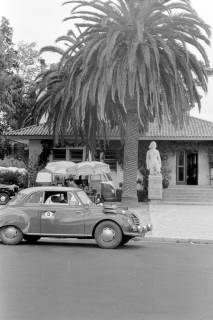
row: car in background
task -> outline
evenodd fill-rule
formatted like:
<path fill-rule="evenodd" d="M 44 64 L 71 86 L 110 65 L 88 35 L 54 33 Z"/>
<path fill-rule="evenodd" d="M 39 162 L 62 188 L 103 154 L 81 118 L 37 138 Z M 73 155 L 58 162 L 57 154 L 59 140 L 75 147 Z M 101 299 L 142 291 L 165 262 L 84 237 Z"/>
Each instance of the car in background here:
<path fill-rule="evenodd" d="M 90 178 L 90 185 L 92 189 L 96 189 L 98 194 L 100 194 L 101 198 L 102 201 L 103 199 L 103 202 L 112 202 L 117 201 L 116 192 L 116 188 L 110 174 L 108 173 L 102 173 L 104 174 L 91 175 Z"/>
<path fill-rule="evenodd" d="M 113 205 L 97 205 L 93 203 L 84 191 L 78 188 L 46 186 L 23 189 L 4 207 L 0 209 L 0 238 L 3 244 L 12 245 L 19 244 L 23 239 L 31 243 L 38 241 L 42 237 L 76 238 L 83 239 L 95 239 L 99 247 L 109 249 L 115 248 L 126 243 L 131 239 L 135 237 L 144 237 L 146 233 L 152 229 L 151 224 L 141 224 L 140 220 L 136 214 L 124 207 Z"/>
<path fill-rule="evenodd" d="M 12 198 L 10 197 L 16 196 L 14 195 L 18 192 L 19 188 L 18 186 L 14 184 L 10 185 L 4 184 L 0 184 L 0 205 L 4 205 L 8 203 L 8 201 Z"/>

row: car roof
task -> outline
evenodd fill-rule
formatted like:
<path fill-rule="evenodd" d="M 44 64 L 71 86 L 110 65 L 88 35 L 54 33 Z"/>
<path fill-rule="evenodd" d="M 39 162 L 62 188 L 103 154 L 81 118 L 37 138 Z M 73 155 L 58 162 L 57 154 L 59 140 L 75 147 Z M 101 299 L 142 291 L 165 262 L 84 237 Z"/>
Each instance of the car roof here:
<path fill-rule="evenodd" d="M 26 194 L 29 194 L 33 192 L 40 191 L 50 191 L 63 192 L 74 191 L 78 191 L 82 190 L 80 188 L 72 187 L 50 186 L 40 186 L 36 187 L 32 187 L 24 189 L 23 189 L 20 191 Z"/>

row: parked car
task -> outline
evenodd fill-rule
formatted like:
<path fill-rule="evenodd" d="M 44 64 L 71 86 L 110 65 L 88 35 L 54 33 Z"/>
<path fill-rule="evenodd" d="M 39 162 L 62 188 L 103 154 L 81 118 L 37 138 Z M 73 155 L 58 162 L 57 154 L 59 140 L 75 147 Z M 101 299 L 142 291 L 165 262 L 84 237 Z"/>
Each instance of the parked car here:
<path fill-rule="evenodd" d="M 146 232 L 151 231 L 152 227 L 151 224 L 141 225 L 139 218 L 127 208 L 121 207 L 115 205 L 99 206 L 93 203 L 84 191 L 78 188 L 46 186 L 23 189 L 4 207 L 0 209 L 0 237 L 3 244 L 12 245 L 19 244 L 24 239 L 29 242 L 34 243 L 42 237 L 51 237 L 89 239 L 95 239 L 99 247 L 104 248 L 114 248 L 126 243 L 131 239 L 135 237 L 144 237 Z"/>
<path fill-rule="evenodd" d="M 113 202 L 117 200 L 116 195 L 116 189 L 113 181 L 110 174 L 108 173 L 102 173 L 104 174 L 91 175 L 90 178 L 90 184 L 92 188 L 97 190 L 97 191 L 100 195 L 102 200 L 105 202 Z"/>
<path fill-rule="evenodd" d="M 17 185 L 13 184 L 12 185 L 0 184 L 0 205 L 4 205 L 7 204 L 11 197 L 15 196 L 16 192 L 18 192 L 19 188 Z"/>

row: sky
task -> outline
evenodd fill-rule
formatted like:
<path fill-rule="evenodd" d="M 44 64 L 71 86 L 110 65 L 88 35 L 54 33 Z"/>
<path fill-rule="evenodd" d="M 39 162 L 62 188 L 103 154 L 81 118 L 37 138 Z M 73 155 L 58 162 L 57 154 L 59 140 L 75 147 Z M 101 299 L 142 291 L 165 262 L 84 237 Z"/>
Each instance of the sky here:
<path fill-rule="evenodd" d="M 60 36 L 65 34 L 71 27 L 71 22 L 69 21 L 63 22 L 63 19 L 70 16 L 70 5 L 61 5 L 66 0 L 0 0 L 0 17 L 5 16 L 10 22 L 10 24 L 13 28 L 13 36 L 14 44 L 21 41 L 28 42 L 36 42 L 39 49 L 44 46 L 49 45 L 55 45 L 55 40 Z M 213 122 L 213 76 L 209 78 L 208 93 L 203 96 L 201 112 L 199 113 L 197 109 L 192 110 L 191 115 Z M 213 0 L 191 0 L 191 4 L 198 13 L 202 19 L 212 27 L 212 34 L 213 32 Z M 212 36 L 212 46 L 207 50 L 212 67 L 213 65 L 213 34 Z M 51 63 L 58 58 L 54 55 L 46 55 L 43 56 L 47 62 Z"/>

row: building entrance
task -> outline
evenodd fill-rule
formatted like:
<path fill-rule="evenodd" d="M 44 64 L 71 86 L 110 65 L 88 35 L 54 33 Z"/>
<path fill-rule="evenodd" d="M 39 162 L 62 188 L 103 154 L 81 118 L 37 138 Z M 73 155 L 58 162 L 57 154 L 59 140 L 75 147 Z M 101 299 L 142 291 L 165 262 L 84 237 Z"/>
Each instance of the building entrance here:
<path fill-rule="evenodd" d="M 198 153 L 189 151 L 182 150 L 177 152 L 177 173 L 176 178 L 177 184 L 192 185 L 197 185 L 198 183 Z"/>

